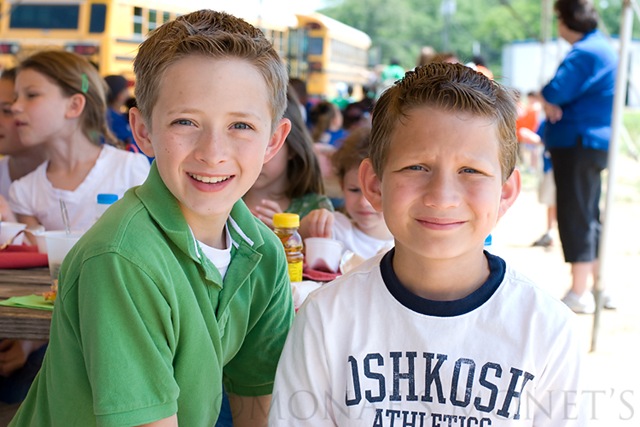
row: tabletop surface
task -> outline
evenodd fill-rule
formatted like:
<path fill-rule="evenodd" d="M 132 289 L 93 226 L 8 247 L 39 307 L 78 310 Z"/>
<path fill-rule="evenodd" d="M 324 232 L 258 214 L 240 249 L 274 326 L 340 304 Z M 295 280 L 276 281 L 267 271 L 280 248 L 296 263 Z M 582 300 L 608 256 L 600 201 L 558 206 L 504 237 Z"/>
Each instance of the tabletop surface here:
<path fill-rule="evenodd" d="M 52 313 L 51 311 L 31 309 L 0 306 L 0 338 L 8 338 L 31 339 L 37 340 L 48 339 Z M 20 296 L 34 294 L 42 294 L 50 289 L 50 276 L 48 268 L 35 268 L 22 270 L 0 269 L 0 301 L 13 296 Z"/>

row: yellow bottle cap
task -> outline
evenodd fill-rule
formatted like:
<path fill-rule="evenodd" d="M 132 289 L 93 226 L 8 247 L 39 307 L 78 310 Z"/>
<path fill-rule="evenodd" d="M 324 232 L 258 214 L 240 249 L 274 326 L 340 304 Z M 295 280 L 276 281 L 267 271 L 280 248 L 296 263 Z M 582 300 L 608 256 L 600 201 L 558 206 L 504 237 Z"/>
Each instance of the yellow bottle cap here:
<path fill-rule="evenodd" d="M 300 223 L 300 219 L 298 214 L 290 213 L 276 213 L 273 217 L 273 221 L 274 227 L 279 228 L 290 228 L 299 227 Z"/>

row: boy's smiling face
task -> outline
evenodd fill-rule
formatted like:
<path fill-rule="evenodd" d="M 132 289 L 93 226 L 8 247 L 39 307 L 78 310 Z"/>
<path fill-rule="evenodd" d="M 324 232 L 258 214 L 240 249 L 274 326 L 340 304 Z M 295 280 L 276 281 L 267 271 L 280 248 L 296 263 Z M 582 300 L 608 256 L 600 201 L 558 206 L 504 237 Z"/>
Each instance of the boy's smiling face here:
<path fill-rule="evenodd" d="M 189 56 L 171 65 L 165 72 L 157 101 L 152 112 L 150 129 L 143 121 L 139 111 L 135 110 L 132 116 L 132 126 L 136 140 L 146 154 L 155 156 L 159 172 L 165 184 L 176 198 L 187 221 L 198 240 L 217 246 L 221 231 L 233 206 L 254 183 L 260 172 L 263 164 L 278 152 L 291 126 L 288 120 L 282 119 L 273 134 L 269 94 L 264 78 L 255 67 L 246 61 L 235 58 L 214 59 L 201 56 Z"/>
<path fill-rule="evenodd" d="M 503 185 L 499 157 L 499 143 L 496 125 L 486 118 L 455 112 L 448 112 L 428 107 L 421 107 L 412 110 L 397 126 L 392 135 L 392 141 L 384 167 L 381 182 L 377 181 L 370 164 L 361 171 L 361 177 L 369 189 L 367 196 L 376 208 L 383 210 L 387 224 L 396 241 L 396 251 L 417 259 L 443 260 L 447 259 L 470 260 L 481 256 L 484 241 L 498 220 L 515 200 L 519 191 L 519 175 L 516 170 Z"/>

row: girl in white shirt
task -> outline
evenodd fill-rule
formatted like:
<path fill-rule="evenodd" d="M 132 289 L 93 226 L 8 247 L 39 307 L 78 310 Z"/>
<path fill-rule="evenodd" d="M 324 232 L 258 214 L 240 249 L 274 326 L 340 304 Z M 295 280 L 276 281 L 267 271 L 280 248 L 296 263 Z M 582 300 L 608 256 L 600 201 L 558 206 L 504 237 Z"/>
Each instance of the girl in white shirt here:
<path fill-rule="evenodd" d="M 113 193 L 121 197 L 128 188 L 143 183 L 149 170 L 149 163 L 143 155 L 124 151 L 103 143 L 115 141 L 106 124 L 106 84 L 92 65 L 84 58 L 70 52 L 50 50 L 37 53 L 25 60 L 19 65 L 15 83 L 16 99 L 11 108 L 21 141 L 26 146 L 39 146 L 46 154 L 48 160 L 31 173 L 11 184 L 9 192 L 9 203 L 18 220 L 30 227 L 42 225 L 47 229 L 64 229 L 60 205 L 61 199 L 66 204 L 71 227 L 77 230 L 85 230 L 95 222 L 95 208 L 97 193 Z"/>
<path fill-rule="evenodd" d="M 342 242 L 345 248 L 361 258 L 366 259 L 391 248 L 395 242 L 384 221 L 382 213 L 375 211 L 362 193 L 358 176 L 358 171 L 361 161 L 368 156 L 370 128 L 364 127 L 352 131 L 345 139 L 342 145 L 332 157 L 332 162 L 335 172 L 339 179 L 344 197 L 344 213 L 338 212 L 331 212 L 325 209 L 314 210 L 301 220 L 300 233 L 303 238 L 312 237 L 328 237 Z"/>

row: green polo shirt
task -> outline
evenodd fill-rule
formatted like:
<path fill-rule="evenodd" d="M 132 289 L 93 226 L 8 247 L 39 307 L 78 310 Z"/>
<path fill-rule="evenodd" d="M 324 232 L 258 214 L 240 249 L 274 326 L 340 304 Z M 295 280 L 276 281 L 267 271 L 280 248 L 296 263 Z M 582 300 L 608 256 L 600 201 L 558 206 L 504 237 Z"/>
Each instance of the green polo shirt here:
<path fill-rule="evenodd" d="M 43 366 L 11 426 L 125 426 L 142 424 L 177 414 L 181 426 L 212 426 L 218 418 L 221 401 L 221 383 L 232 393 L 248 396 L 271 394 L 277 362 L 293 317 L 292 299 L 283 248 L 274 234 L 250 213 L 242 201 L 236 203 L 227 222 L 233 241 L 232 259 L 223 283 L 217 269 L 200 250 L 174 198 L 162 181 L 154 163 L 147 181 L 142 186 L 129 190 L 72 249 L 62 266 L 59 293 L 52 320 L 50 342 Z"/>

